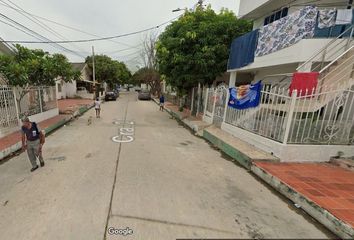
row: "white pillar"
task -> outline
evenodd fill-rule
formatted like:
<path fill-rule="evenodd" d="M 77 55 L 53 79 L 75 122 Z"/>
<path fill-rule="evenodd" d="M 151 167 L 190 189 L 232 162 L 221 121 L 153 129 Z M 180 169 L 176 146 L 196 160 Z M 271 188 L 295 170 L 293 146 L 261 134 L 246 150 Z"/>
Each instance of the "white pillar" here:
<path fill-rule="evenodd" d="M 297 90 L 294 90 L 292 93 L 290 104 L 290 107 L 289 112 L 286 117 L 285 120 L 286 125 L 285 130 L 283 142 L 283 144 L 287 144 L 290 132 L 290 130 L 292 122 L 295 109 L 297 97 Z"/>
<path fill-rule="evenodd" d="M 231 72 L 230 75 L 229 88 L 235 87 L 236 82 L 237 72 Z"/>
<path fill-rule="evenodd" d="M 228 106 L 230 94 L 229 89 L 227 90 L 226 101 L 224 110 L 223 123 L 225 123 L 228 109 Z"/>

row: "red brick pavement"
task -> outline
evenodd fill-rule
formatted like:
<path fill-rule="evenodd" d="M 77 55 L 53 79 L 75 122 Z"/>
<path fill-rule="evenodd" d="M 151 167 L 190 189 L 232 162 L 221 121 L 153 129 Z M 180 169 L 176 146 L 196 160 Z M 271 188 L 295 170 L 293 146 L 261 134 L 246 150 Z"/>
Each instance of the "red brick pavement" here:
<path fill-rule="evenodd" d="M 58 100 L 58 105 L 60 113 L 73 112 L 77 110 L 81 107 L 83 106 L 87 106 L 93 104 L 94 101 L 89 99 L 61 99 L 63 100 Z"/>
<path fill-rule="evenodd" d="M 1 138 L 0 139 L 0 151 L 1 151 L 12 146 L 13 145 L 21 141 L 21 136 L 20 131 L 18 131 Z M 46 120 L 39 123 L 39 127 L 42 129 L 44 129 L 57 123 L 63 120 L 63 119 L 67 119 L 71 116 L 63 115 L 59 115 L 52 118 Z"/>
<path fill-rule="evenodd" d="M 354 227 L 354 172 L 326 163 L 279 163 L 257 162 L 255 164 L 287 185 L 297 192 L 301 193 L 303 195 L 345 222 Z"/>

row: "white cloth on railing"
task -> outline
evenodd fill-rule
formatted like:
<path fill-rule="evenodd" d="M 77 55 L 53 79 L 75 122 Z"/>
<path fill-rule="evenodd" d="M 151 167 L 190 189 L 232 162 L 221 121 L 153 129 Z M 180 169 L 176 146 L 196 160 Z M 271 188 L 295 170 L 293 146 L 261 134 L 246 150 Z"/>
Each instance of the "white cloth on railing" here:
<path fill-rule="evenodd" d="M 317 14 L 318 13 L 317 8 L 312 6 L 308 6 L 287 16 L 276 21 L 261 28 L 260 27 L 259 34 L 258 43 L 256 53 L 257 57 L 263 56 L 280 50 L 295 44 L 301 40 L 305 38 L 312 38 L 314 35 L 314 31 L 316 26 Z"/>
<path fill-rule="evenodd" d="M 337 11 L 336 9 L 326 9 L 324 10 L 320 10 L 318 14 L 318 28 L 323 29 L 323 28 L 327 28 L 335 26 L 336 21 L 336 17 Z"/>
<path fill-rule="evenodd" d="M 337 14 L 336 23 L 334 24 L 339 25 L 344 25 L 351 24 L 352 22 L 353 17 L 353 13 L 352 9 L 338 9 Z"/>

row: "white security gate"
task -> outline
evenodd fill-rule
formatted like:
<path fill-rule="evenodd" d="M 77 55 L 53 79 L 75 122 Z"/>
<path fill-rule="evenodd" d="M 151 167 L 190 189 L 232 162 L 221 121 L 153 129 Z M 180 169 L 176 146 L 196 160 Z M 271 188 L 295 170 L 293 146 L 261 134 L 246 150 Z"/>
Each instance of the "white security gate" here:
<path fill-rule="evenodd" d="M 214 99 L 215 109 L 214 107 L 213 123 L 215 126 L 220 127 L 223 121 L 223 117 L 224 117 L 226 101 L 227 101 L 228 91 L 227 87 L 225 85 L 221 85 L 219 86 L 218 86 L 215 92 Z"/>
<path fill-rule="evenodd" d="M 17 112 L 15 95 L 14 94 L 13 89 L 10 87 L 4 86 L 0 86 L 0 136 L 8 130 L 12 129 L 19 126 L 18 112 Z"/>

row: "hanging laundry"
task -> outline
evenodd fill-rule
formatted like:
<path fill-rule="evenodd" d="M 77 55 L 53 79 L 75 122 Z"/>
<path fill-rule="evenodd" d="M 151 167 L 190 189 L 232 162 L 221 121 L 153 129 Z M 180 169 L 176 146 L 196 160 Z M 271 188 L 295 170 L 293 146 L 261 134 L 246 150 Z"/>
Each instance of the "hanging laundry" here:
<path fill-rule="evenodd" d="M 324 28 L 328 28 L 334 26 L 335 26 L 336 20 L 336 16 L 337 12 L 336 9 L 326 9 L 324 10 L 320 10 L 318 14 L 318 28 L 322 29 Z"/>
<path fill-rule="evenodd" d="M 314 31 L 316 26 L 317 14 L 317 8 L 312 6 L 308 6 L 294 13 L 289 15 L 263 27 L 259 31 L 259 35 L 257 48 L 256 52 L 256 56 L 258 57 L 266 55 L 270 53 L 275 52 L 290 46 L 296 43 L 305 38 L 312 38 L 314 35 Z"/>
<path fill-rule="evenodd" d="M 228 106 L 236 109 L 243 110 L 241 109 L 253 108 L 257 107 L 260 103 L 261 95 L 262 84 L 260 80 L 259 82 L 255 83 L 257 84 L 244 85 L 234 88 L 230 88 L 230 96 L 228 104 Z"/>
<path fill-rule="evenodd" d="M 292 81 L 290 85 L 289 92 L 290 96 L 292 96 L 293 91 L 297 90 L 297 96 L 308 96 L 312 95 L 315 91 L 317 87 L 319 74 L 318 72 L 298 72 L 293 74 Z"/>
<path fill-rule="evenodd" d="M 353 17 L 353 13 L 352 9 L 338 9 L 337 13 L 336 22 L 335 24 L 338 25 L 344 25 L 351 24 L 352 22 Z"/>
<path fill-rule="evenodd" d="M 257 29 L 242 36 L 235 39 L 232 44 L 228 63 L 228 70 L 240 68 L 249 65 L 249 64 L 254 62 L 256 46 L 258 38 L 258 34 L 259 30 Z"/>

